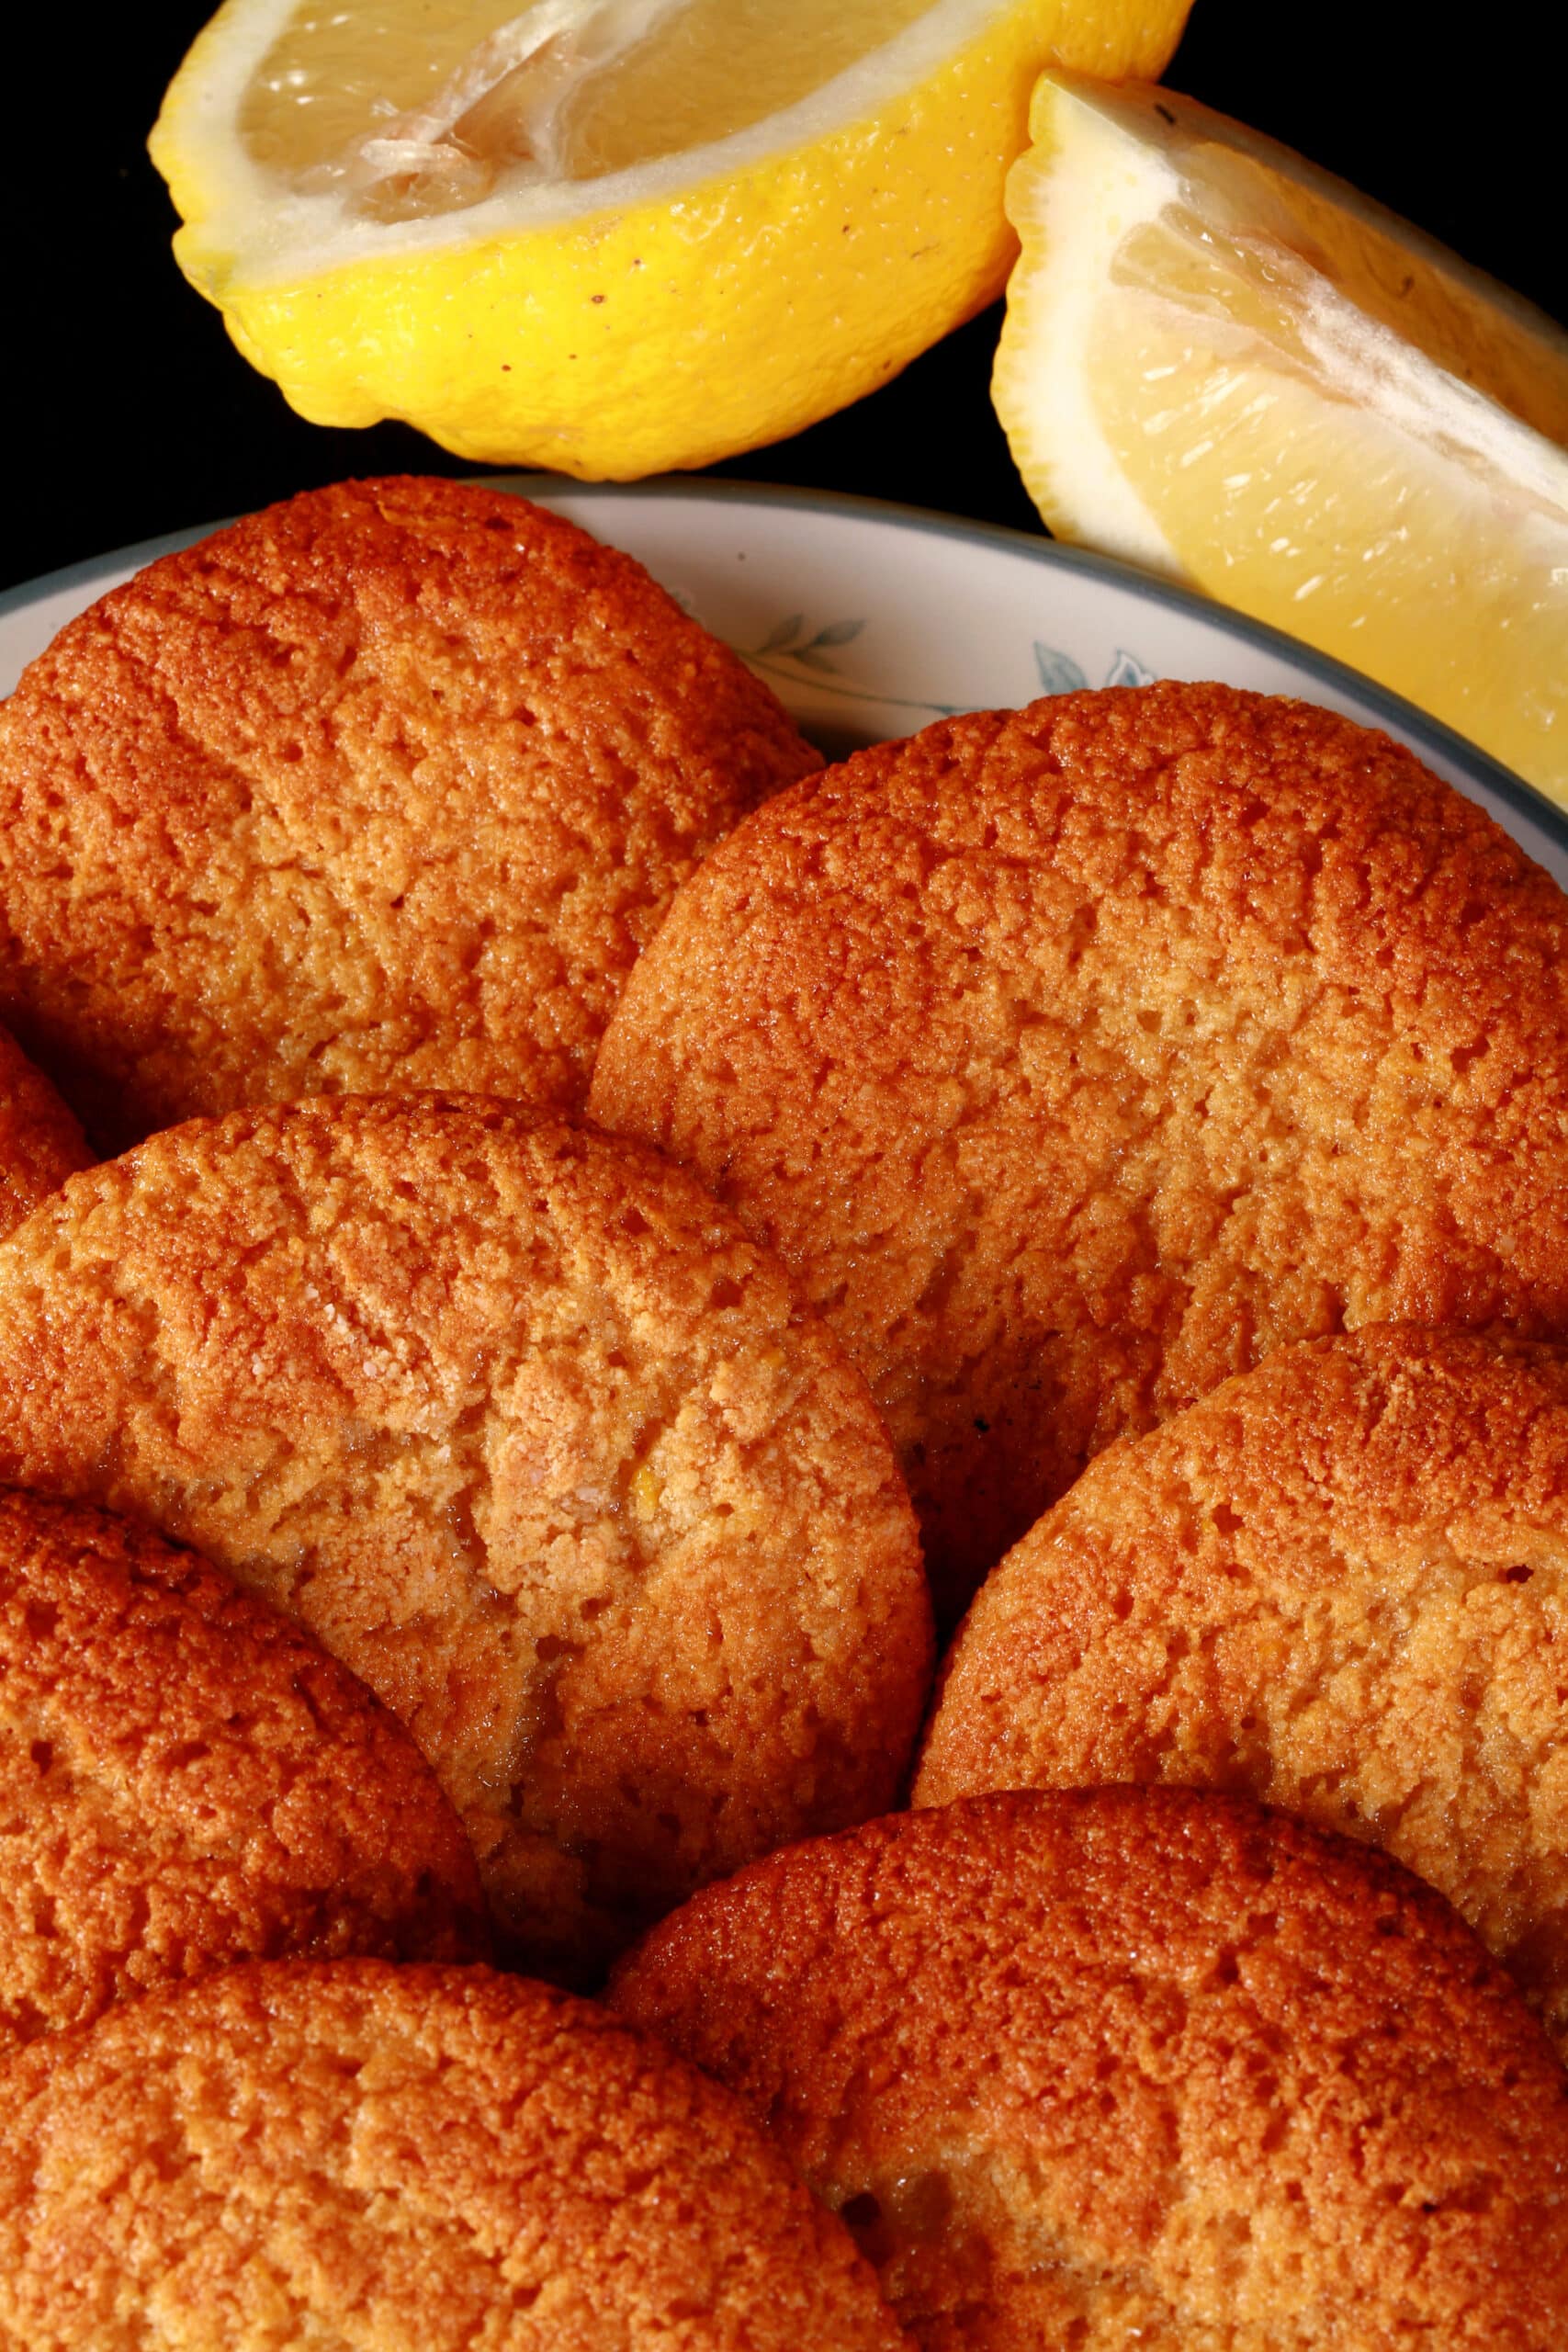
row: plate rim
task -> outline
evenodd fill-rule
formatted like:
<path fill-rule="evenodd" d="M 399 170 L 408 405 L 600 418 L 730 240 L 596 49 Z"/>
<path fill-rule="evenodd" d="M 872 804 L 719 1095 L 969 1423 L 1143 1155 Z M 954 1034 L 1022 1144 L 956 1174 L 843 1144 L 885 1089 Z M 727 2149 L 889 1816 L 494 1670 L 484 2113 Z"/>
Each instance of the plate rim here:
<path fill-rule="evenodd" d="M 634 482 L 586 481 L 557 472 L 517 469 L 451 477 L 523 496 L 553 492 L 586 499 L 660 499 L 826 514 L 997 549 L 1043 566 L 1092 579 L 1209 625 L 1266 652 L 1280 654 L 1322 681 L 1355 695 L 1422 749 L 1469 773 L 1568 853 L 1568 811 L 1461 734 L 1358 670 L 1268 624 L 1234 610 L 1201 592 L 1119 559 L 1022 529 L 862 493 L 742 479 L 660 475 Z M 0 620 L 50 595 L 85 587 L 128 568 L 136 570 L 230 526 L 238 516 L 225 516 L 89 557 L 0 591 Z M 340 480 L 389 479 L 373 474 Z"/>

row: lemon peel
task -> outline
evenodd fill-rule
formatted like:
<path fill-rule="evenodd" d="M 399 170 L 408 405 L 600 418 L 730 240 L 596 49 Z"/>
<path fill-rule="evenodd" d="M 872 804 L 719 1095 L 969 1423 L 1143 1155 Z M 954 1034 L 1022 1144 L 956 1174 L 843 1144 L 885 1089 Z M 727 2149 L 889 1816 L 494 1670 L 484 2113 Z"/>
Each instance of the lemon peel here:
<path fill-rule="evenodd" d="M 706 461 L 788 434 L 867 391 L 1000 291 L 1017 248 L 1000 207 L 1003 175 L 1024 141 L 1030 88 L 1053 57 L 1109 75 L 1160 72 L 1185 20 L 1187 0 L 804 0 L 786 14 L 754 0 L 581 3 L 422 8 L 412 0 L 344 0 L 327 17 L 305 0 L 231 0 L 197 41 L 168 92 L 151 145 L 183 219 L 175 251 L 190 280 L 220 307 L 235 343 L 307 418 L 339 426 L 401 417 L 462 456 L 616 480 Z M 344 131 L 324 154 L 297 130 L 303 97 Z M 422 22 L 448 28 L 425 59 Z"/>
<path fill-rule="evenodd" d="M 1032 145 L 1010 175 L 1007 207 L 1022 240 L 994 378 L 995 402 L 1025 482 L 1052 531 L 1181 580 L 1348 662 L 1446 721 L 1560 801 L 1568 801 L 1568 337 L 1543 316 L 1380 207 L 1272 142 L 1166 89 L 1100 87 L 1055 72 L 1043 77 L 1032 107 Z"/>

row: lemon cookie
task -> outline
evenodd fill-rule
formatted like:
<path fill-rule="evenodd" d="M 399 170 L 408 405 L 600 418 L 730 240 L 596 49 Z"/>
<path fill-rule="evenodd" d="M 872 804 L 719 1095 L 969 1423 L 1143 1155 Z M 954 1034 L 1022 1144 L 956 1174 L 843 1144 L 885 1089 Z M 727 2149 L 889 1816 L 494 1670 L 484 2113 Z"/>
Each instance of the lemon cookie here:
<path fill-rule="evenodd" d="M 487 1949 L 484 1909 L 471 1853 L 455 1814 L 407 1733 L 342 1666 L 302 1633 L 197 1556 L 100 1511 L 0 1489 L 0 2050 L 94 2018 L 113 1999 L 241 1959 L 280 1953 L 468 1960 Z"/>
<path fill-rule="evenodd" d="M 768 1254 L 689 1177 L 643 1148 L 478 1097 L 333 1098 L 189 1123 L 73 1182 L 0 1247 L 0 1476 L 144 1515 L 302 1621 L 409 1724 L 464 1817 L 501 1927 L 540 1968 L 581 1973 L 695 1885 L 788 1838 L 864 1817 L 896 1801 L 930 1680 L 930 1615 L 915 1528 L 887 1440 L 860 1376 Z"/>
<path fill-rule="evenodd" d="M 1168 1789 L 992 1795 L 887 1820 L 777 1855 L 693 1899 L 623 1963 L 613 2001 L 736 2091 L 811 2185 L 855 2229 L 904 2324 L 927 2352 L 1553 2352 L 1568 2330 L 1568 2083 L 1536 2019 L 1447 1904 L 1384 1857 L 1233 1798 Z"/>
<path fill-rule="evenodd" d="M 127 2005 L 88 2030 L 23 2052 L 0 2073 L 0 2341 L 20 2352 L 272 2352 L 282 2344 L 387 2352 L 897 2352 L 903 2339 L 845 2229 L 813 2201 L 729 2097 L 648 2037 L 582 2000 L 488 1971 L 349 1962 L 249 1964 Z"/>
<path fill-rule="evenodd" d="M 1395 1327 L 1286 1348 L 1149 1434 L 1107 1451 L 1007 1557 L 980 1591 L 949 1661 L 917 1784 L 917 1801 L 933 1804 L 986 1790 L 1149 1780 L 1245 1790 L 1314 1822 L 1381 1844 L 1448 1895 L 1526 1988 L 1561 2043 L 1568 2030 L 1568 1349 Z"/>
<path fill-rule="evenodd" d="M 592 1115 L 689 1163 L 779 1251 L 852 1349 L 888 1419 L 920 1515 L 940 1610 L 954 1615 L 982 1575 L 1109 1439 L 1149 1426 L 1285 1341 L 1383 1319 L 1568 1328 L 1568 900 L 1493 822 L 1393 742 L 1321 709 L 1208 685 L 1165 684 L 953 718 L 799 785 L 746 820 L 683 890 L 610 1025 L 593 1080 Z"/>
<path fill-rule="evenodd" d="M 107 1149 L 192 1114 L 323 1091 L 455 1086 L 570 1107 L 581 1102 L 601 1030 L 634 958 L 705 852 L 760 797 L 819 763 L 769 691 L 628 559 L 540 508 L 482 486 L 411 477 L 311 491 L 157 561 L 66 627 L 0 710 L 0 1010 Z"/>
<path fill-rule="evenodd" d="M 8 1230 L 70 1174 L 93 1163 L 78 1123 L 51 1083 L 28 1060 L 5 1029 L 0 1029 L 0 1235 Z"/>

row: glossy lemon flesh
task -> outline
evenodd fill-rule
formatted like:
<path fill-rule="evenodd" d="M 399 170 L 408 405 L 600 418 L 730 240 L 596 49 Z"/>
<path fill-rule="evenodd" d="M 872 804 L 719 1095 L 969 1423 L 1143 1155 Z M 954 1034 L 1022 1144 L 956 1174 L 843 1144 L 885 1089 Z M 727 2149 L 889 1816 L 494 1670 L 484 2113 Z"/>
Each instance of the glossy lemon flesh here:
<path fill-rule="evenodd" d="M 1007 201 L 1022 243 L 996 373 L 996 401 L 1024 478 L 1053 531 L 1177 576 L 1337 657 L 1407 696 L 1561 800 L 1568 795 L 1568 337 L 1409 227 L 1286 152 L 1165 90 L 1101 88 L 1047 74 L 1034 99 L 1031 149 L 1013 170 Z"/>

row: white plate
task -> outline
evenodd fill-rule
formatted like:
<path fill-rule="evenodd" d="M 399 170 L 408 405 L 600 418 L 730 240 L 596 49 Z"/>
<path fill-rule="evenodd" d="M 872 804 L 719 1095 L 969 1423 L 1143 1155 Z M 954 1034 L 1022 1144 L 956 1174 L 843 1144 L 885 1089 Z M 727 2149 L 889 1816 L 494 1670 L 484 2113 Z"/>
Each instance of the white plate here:
<path fill-rule="evenodd" d="M 1213 680 L 1324 704 L 1405 741 L 1430 767 L 1489 810 L 1534 858 L 1568 888 L 1568 817 L 1472 746 L 1368 681 L 1278 633 L 1123 565 L 1020 534 L 855 498 L 718 482 L 663 482 L 628 489 L 522 475 L 490 479 L 490 486 L 524 492 L 639 558 L 682 604 L 764 673 L 802 727 L 829 752 L 911 731 L 953 710 L 1021 705 L 1044 693 L 1170 677 Z M 67 619 L 153 557 L 206 535 L 194 530 L 60 571 L 0 597 L 0 695 Z"/>

